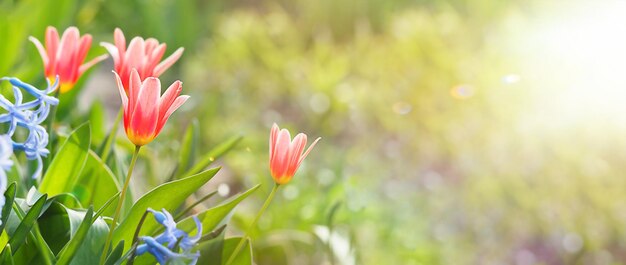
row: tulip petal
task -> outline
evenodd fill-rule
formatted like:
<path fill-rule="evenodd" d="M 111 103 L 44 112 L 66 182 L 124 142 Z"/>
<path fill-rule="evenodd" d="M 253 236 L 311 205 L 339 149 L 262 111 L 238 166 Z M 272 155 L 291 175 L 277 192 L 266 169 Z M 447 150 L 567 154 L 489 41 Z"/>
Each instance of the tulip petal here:
<path fill-rule="evenodd" d="M 141 78 L 145 78 L 147 76 L 142 76 L 143 73 L 138 71 L 142 71 L 143 67 L 144 55 L 144 40 L 138 37 L 134 37 L 131 41 L 128 47 L 125 58 L 124 57 L 125 63 L 124 62 L 125 67 L 120 71 L 126 71 L 131 70 L 134 68 L 137 70 Z"/>
<path fill-rule="evenodd" d="M 79 62 L 77 56 L 77 51 L 79 43 L 79 30 L 75 27 L 70 27 L 64 31 L 59 47 L 56 54 L 57 62 L 57 67 L 56 72 L 61 78 L 61 82 L 67 84 L 73 84 L 76 80 L 78 76 L 77 70 Z"/>
<path fill-rule="evenodd" d="M 78 51 L 76 55 L 77 57 L 78 62 L 83 62 L 86 57 L 88 51 L 91 46 L 92 41 L 92 37 L 90 34 L 86 34 L 80 38 L 78 45 Z"/>
<path fill-rule="evenodd" d="M 307 141 L 307 137 L 305 134 L 299 133 L 293 140 L 291 144 L 290 144 L 288 156 L 289 156 L 287 164 L 287 171 L 286 175 L 293 176 L 297 170 L 299 166 L 300 157 L 306 145 Z"/>
<path fill-rule="evenodd" d="M 133 68 L 131 71 L 128 90 L 130 105 L 130 110 L 129 108 L 130 113 L 133 113 L 135 109 L 138 102 L 138 100 L 137 99 L 141 90 L 142 85 L 140 77 L 137 71 Z"/>
<path fill-rule="evenodd" d="M 140 91 L 137 98 L 137 104 L 131 116 L 130 127 L 134 135 L 139 138 L 139 142 L 135 141 L 135 145 L 141 145 L 145 141 L 149 142 L 156 134 L 156 128 L 158 120 L 158 111 L 159 109 L 158 102 L 160 94 L 160 82 L 157 78 L 149 77 L 142 83 Z"/>
<path fill-rule="evenodd" d="M 122 102 L 125 114 L 127 111 L 128 113 L 128 98 L 125 91 L 122 81 L 119 75 L 114 71 L 113 72 L 115 75 L 116 80 L 118 88 Z"/>
<path fill-rule="evenodd" d="M 55 66 L 56 62 L 58 59 L 56 55 L 57 55 L 57 50 L 59 46 L 59 41 L 60 41 L 58 32 L 55 27 L 48 26 L 46 30 L 45 43 L 45 45 L 50 63 L 53 67 Z"/>
<path fill-rule="evenodd" d="M 117 28 L 114 31 L 114 42 L 120 56 L 120 58 L 123 58 L 126 50 L 126 42 L 125 37 L 121 29 Z"/>
<path fill-rule="evenodd" d="M 164 54 L 167 46 L 164 44 L 160 44 L 150 53 L 145 54 L 147 57 L 147 61 L 145 66 L 147 71 L 149 75 L 157 77 L 160 75 L 154 75 L 154 70 L 160 61 Z"/>
<path fill-rule="evenodd" d="M 39 40 L 31 36 L 31 37 L 28 38 L 36 47 L 41 57 L 45 68 L 47 68 L 49 64 L 49 58 L 45 49 Z"/>
<path fill-rule="evenodd" d="M 144 45 L 144 49 L 145 55 L 150 55 L 153 51 L 159 44 L 159 43 L 156 39 L 152 38 L 148 38 L 147 40 L 146 38 Z"/>
<path fill-rule="evenodd" d="M 108 58 L 108 56 L 107 54 L 103 54 L 90 60 L 89 62 L 85 63 L 79 67 L 79 75 L 81 75 L 90 68 L 96 64 Z"/>
<path fill-rule="evenodd" d="M 110 43 L 105 42 L 101 42 L 100 45 L 101 46 L 105 48 L 109 53 L 113 59 L 115 68 L 117 68 L 114 70 L 118 71 L 120 69 L 117 69 L 119 65 L 121 65 L 120 57 L 120 53 L 118 52 L 118 48 L 114 45 Z"/>
<path fill-rule="evenodd" d="M 272 127 L 270 132 L 269 149 L 269 155 L 270 163 L 273 159 L 273 156 L 275 153 L 276 144 L 277 140 L 278 133 L 280 129 L 276 123 L 274 123 Z"/>
<path fill-rule="evenodd" d="M 286 172 L 288 167 L 289 151 L 290 141 L 291 143 L 290 133 L 286 129 L 282 129 L 279 133 L 278 138 L 276 145 L 276 153 L 274 157 L 273 163 L 276 177 L 283 177 Z"/>
<path fill-rule="evenodd" d="M 184 48 L 179 48 L 171 55 L 162 62 L 155 67 L 153 72 L 154 76 L 159 76 L 175 63 L 182 55 L 183 51 L 184 53 Z"/>
<path fill-rule="evenodd" d="M 164 93 L 161 97 L 160 100 L 160 108 L 159 117 L 163 117 L 173 103 L 180 94 L 182 90 L 182 82 L 178 81 L 175 81 Z"/>
<path fill-rule="evenodd" d="M 298 164 L 301 164 L 302 162 L 313 148 L 320 139 L 321 141 L 321 137 L 318 137 L 309 147 L 305 152 L 306 153 L 302 154 L 298 162 Z"/>
<path fill-rule="evenodd" d="M 157 125 L 157 135 L 161 130 L 171 115 L 188 100 L 189 96 L 185 95 L 181 96 L 177 97 L 175 101 L 173 103 L 168 109 L 165 113 L 164 115 L 159 117 L 159 121 Z"/>

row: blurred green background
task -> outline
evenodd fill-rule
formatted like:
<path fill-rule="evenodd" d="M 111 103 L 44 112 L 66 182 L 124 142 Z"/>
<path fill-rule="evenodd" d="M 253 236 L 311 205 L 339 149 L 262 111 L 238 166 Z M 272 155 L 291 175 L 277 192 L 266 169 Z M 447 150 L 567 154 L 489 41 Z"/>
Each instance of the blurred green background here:
<path fill-rule="evenodd" d="M 166 180 L 175 163 L 184 128 L 197 118 L 202 136 L 197 152 L 201 153 L 237 134 L 245 136 L 239 147 L 218 162 L 225 167 L 207 192 L 217 188 L 224 197 L 262 182 L 262 189 L 238 209 L 228 230 L 232 236 L 248 226 L 273 184 L 267 163 L 269 129 L 274 121 L 294 132 L 322 138 L 291 183 L 283 188 L 253 234 L 256 262 L 263 264 L 626 264 L 626 2 L 617 0 L 596 1 L 380 0 L 346 0 L 184 1 L 168 0 L 56 1 L 0 1 L 0 74 L 42 83 L 41 60 L 27 36 L 42 38 L 47 24 L 63 29 L 73 24 L 95 37 L 91 57 L 105 52 L 97 43 L 111 40 L 114 27 L 122 28 L 128 41 L 134 36 L 154 37 L 168 44 L 168 54 L 181 46 L 186 48 L 182 59 L 160 79 L 166 84 L 180 78 L 191 99 L 173 118 L 146 155 L 153 162 L 142 164 L 145 191 Z M 108 61 L 86 76 L 79 100 L 81 114 L 106 109 L 111 122 L 120 104 Z M 122 146 L 129 141 L 119 136 Z"/>

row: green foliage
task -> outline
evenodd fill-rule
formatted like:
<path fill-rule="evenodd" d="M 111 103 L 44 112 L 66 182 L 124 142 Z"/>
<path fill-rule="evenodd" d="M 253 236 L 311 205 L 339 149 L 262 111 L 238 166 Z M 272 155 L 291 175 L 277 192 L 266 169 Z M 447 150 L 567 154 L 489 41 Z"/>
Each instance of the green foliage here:
<path fill-rule="evenodd" d="M 95 209 L 102 207 L 109 199 L 120 191 L 121 187 L 113 173 L 110 169 L 91 149 L 88 153 L 87 159 L 85 165 L 72 190 L 72 194 L 76 194 L 82 205 L 93 205 Z M 113 211 L 113 206 L 105 211 L 105 214 L 112 215 Z"/>
<path fill-rule="evenodd" d="M 241 136 L 234 136 L 217 146 L 212 149 L 204 155 L 202 157 L 198 158 L 198 162 L 190 169 L 183 174 L 178 176 L 187 176 L 191 175 L 196 174 L 211 164 L 217 159 L 232 149 L 240 142 L 243 137 Z"/>
<path fill-rule="evenodd" d="M 234 260 L 229 264 L 238 265 L 252 264 L 253 260 L 252 249 L 249 238 L 245 240 L 244 246 Z M 241 239 L 241 237 L 235 237 L 224 240 L 223 244 L 222 261 L 222 265 L 225 265 L 226 261 L 230 256 Z"/>
<path fill-rule="evenodd" d="M 126 241 L 125 250 L 129 249 L 131 245 L 133 233 L 145 211 L 149 208 L 158 209 L 164 209 L 172 211 L 179 206 L 186 200 L 188 196 L 192 194 L 210 180 L 219 170 L 219 168 L 214 168 L 189 177 L 163 184 L 150 191 L 136 201 L 128 214 L 114 231 L 113 240 L 116 243 L 122 240 Z M 156 228 L 159 224 L 147 222 L 143 226 L 144 231 L 150 231 Z"/>
<path fill-rule="evenodd" d="M 89 150 L 91 141 L 90 134 L 90 125 L 87 123 L 80 126 L 73 132 L 70 135 L 61 146 L 51 163 L 48 169 L 44 175 L 43 180 L 39 188 L 40 192 L 48 194 L 52 196 L 66 192 L 70 192 L 75 185 L 86 162 L 89 155 Z"/>
<path fill-rule="evenodd" d="M 209 231 L 215 229 L 223 222 L 228 220 L 224 220 L 225 217 L 232 212 L 232 211 L 237 205 L 260 187 L 260 185 L 258 185 L 245 192 L 217 206 L 202 212 L 197 215 L 202 223 L 204 230 Z M 186 218 L 179 223 L 179 227 L 187 231 L 195 231 L 195 222 L 190 218 Z"/>

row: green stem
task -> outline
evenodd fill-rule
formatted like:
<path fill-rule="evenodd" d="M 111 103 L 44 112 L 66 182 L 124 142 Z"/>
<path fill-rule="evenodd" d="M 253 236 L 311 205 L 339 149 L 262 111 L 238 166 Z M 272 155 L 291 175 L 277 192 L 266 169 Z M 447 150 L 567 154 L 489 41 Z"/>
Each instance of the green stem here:
<path fill-rule="evenodd" d="M 49 141 L 49 150 L 52 152 L 56 151 L 54 149 L 55 140 L 56 135 L 53 129 L 53 124 L 56 117 L 57 109 L 58 109 L 58 105 L 52 105 L 51 108 L 49 115 L 47 119 L 46 131 L 48 132 Z M 46 172 L 47 168 L 49 165 L 52 159 L 53 155 L 48 155 L 43 166 L 43 168 L 42 172 Z M 54 93 L 54 97 L 58 99 L 60 95 L 60 87 L 58 87 Z"/>
<path fill-rule="evenodd" d="M 280 185 L 280 184 L 276 183 L 267 198 L 260 210 L 247 230 L 247 231 L 241 239 L 238 244 L 234 251 L 232 252 L 228 260 L 225 264 L 228 265 L 233 262 L 235 258 L 241 250 L 243 247 L 244 243 L 250 232 L 255 226 L 258 221 L 271 202 L 276 192 Z"/>
<path fill-rule="evenodd" d="M 129 167 L 127 176 L 120 196 L 118 202 L 116 209 L 107 238 L 105 242 L 104 250 L 100 259 L 100 265 L 104 264 L 110 246 L 114 230 L 115 230 L 119 216 L 125 197 L 129 184 L 132 174 L 141 146 L 136 146 Z"/>
<path fill-rule="evenodd" d="M 118 130 L 119 124 L 123 116 L 123 107 L 121 107 L 114 122 L 112 126 L 112 128 L 105 141 L 103 149 L 101 156 L 102 161 L 106 163 L 107 159 L 109 155 L 114 141 Z"/>
<path fill-rule="evenodd" d="M 142 216 L 134 234 L 132 244 L 133 246 L 137 244 L 138 244 L 139 236 L 140 231 L 145 220 L 149 212 L 147 209 Z M 133 265 L 136 254 L 136 248 L 132 248 L 134 249 L 131 249 L 130 255 L 127 260 L 127 265 Z"/>

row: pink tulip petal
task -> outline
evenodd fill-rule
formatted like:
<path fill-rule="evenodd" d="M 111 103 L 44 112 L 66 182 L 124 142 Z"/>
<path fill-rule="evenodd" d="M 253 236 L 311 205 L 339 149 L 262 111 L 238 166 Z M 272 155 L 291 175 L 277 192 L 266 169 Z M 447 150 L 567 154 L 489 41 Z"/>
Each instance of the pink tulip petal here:
<path fill-rule="evenodd" d="M 89 62 L 85 63 L 79 67 L 79 75 L 81 75 L 90 68 L 96 64 L 108 58 L 108 56 L 107 54 L 103 54 L 90 60 Z"/>
<path fill-rule="evenodd" d="M 114 31 L 114 42 L 120 56 L 120 58 L 123 58 L 125 54 L 126 50 L 126 42 L 125 37 L 121 29 L 117 28 Z"/>
<path fill-rule="evenodd" d="M 126 53 L 125 63 L 125 67 L 120 71 L 129 71 L 135 68 L 139 74 L 142 79 L 147 77 L 142 75 L 143 70 L 144 52 L 144 39 L 136 37 L 131 40 Z"/>
<path fill-rule="evenodd" d="M 47 53 L 45 49 L 39 40 L 31 36 L 31 37 L 28 38 L 36 47 L 41 57 L 45 68 L 47 68 L 49 64 L 49 59 Z"/>
<path fill-rule="evenodd" d="M 159 43 L 156 39 L 152 38 L 149 38 L 145 40 L 144 54 L 147 55 L 148 55 L 152 54 L 153 50 L 159 45 Z"/>
<path fill-rule="evenodd" d="M 277 139 L 278 133 L 280 129 L 276 123 L 274 123 L 272 127 L 270 132 L 269 147 L 269 154 L 270 164 L 273 159 L 273 155 L 275 154 L 275 150 Z"/>
<path fill-rule="evenodd" d="M 142 83 L 140 92 L 136 100 L 137 100 L 136 107 L 132 114 L 130 127 L 132 128 L 136 136 L 148 138 L 156 134 L 156 128 L 158 120 L 159 101 L 160 91 L 160 82 L 157 78 L 149 77 Z"/>
<path fill-rule="evenodd" d="M 77 51 L 79 44 L 79 30 L 75 27 L 70 27 L 64 31 L 59 44 L 59 48 L 56 53 L 57 63 L 56 72 L 60 77 L 62 83 L 74 83 L 77 78 L 77 71 L 79 62 L 77 56 Z"/>
<path fill-rule="evenodd" d="M 274 157 L 275 172 L 277 177 L 284 176 L 286 172 L 288 167 L 289 151 L 289 147 L 291 140 L 289 132 L 285 129 L 282 129 L 279 133 L 277 142 L 276 147 L 276 153 Z"/>
<path fill-rule="evenodd" d="M 305 152 L 305 153 L 301 155 L 300 159 L 298 161 L 298 165 L 302 163 L 302 161 L 306 158 L 309 153 L 321 138 L 322 137 L 318 137 L 309 147 Z"/>
<path fill-rule="evenodd" d="M 147 61 L 145 67 L 146 67 L 146 71 L 149 75 L 157 77 L 160 75 L 154 75 L 154 70 L 160 61 L 164 54 L 166 50 L 166 45 L 164 44 L 160 44 L 150 53 L 146 55 L 147 57 Z"/>
<path fill-rule="evenodd" d="M 91 46 L 92 40 L 92 39 L 91 35 L 87 34 L 86 34 L 80 38 L 79 43 L 77 55 L 76 54 L 78 62 L 83 62 Z"/>
<path fill-rule="evenodd" d="M 123 108 L 125 113 L 128 112 L 128 98 L 125 91 L 122 81 L 119 75 L 114 71 L 113 72 L 115 75 L 116 80 L 118 88 L 122 102 Z"/>
<path fill-rule="evenodd" d="M 293 140 L 289 148 L 289 152 L 288 156 L 289 156 L 287 164 L 288 166 L 286 175 L 293 176 L 297 170 L 299 166 L 299 160 L 303 150 L 306 145 L 307 141 L 307 137 L 305 134 L 299 133 Z"/>
<path fill-rule="evenodd" d="M 113 58 L 115 70 L 118 71 L 120 70 L 118 68 L 121 64 L 120 55 L 117 47 L 110 43 L 105 42 L 101 42 L 100 45 L 101 46 L 105 48 L 111 56 Z"/>
<path fill-rule="evenodd" d="M 153 72 L 154 76 L 159 76 L 175 63 L 182 55 L 183 51 L 184 53 L 184 48 L 179 48 L 171 55 L 162 62 L 155 67 Z"/>
<path fill-rule="evenodd" d="M 173 103 L 180 94 L 182 90 L 182 82 L 178 81 L 175 81 L 164 93 L 161 97 L 160 100 L 160 108 L 159 117 L 163 117 Z"/>
<path fill-rule="evenodd" d="M 142 87 L 141 79 L 137 71 L 133 68 L 131 71 L 129 83 L 129 92 L 128 90 L 129 96 L 130 106 L 129 110 L 131 114 L 133 113 L 135 109 L 138 102 L 138 97 Z"/>
<path fill-rule="evenodd" d="M 46 30 L 45 42 L 45 46 L 47 50 L 47 54 L 51 65 L 53 66 L 56 65 L 57 57 L 56 57 L 59 44 L 60 41 L 58 32 L 55 27 L 48 26 Z"/>
<path fill-rule="evenodd" d="M 157 123 L 157 127 L 156 134 L 160 133 L 160 132 L 171 115 L 188 100 L 189 96 L 185 95 L 183 95 L 178 97 L 168 109 L 162 117 L 160 114 L 158 125 Z"/>

